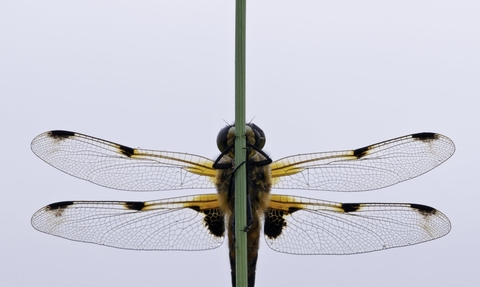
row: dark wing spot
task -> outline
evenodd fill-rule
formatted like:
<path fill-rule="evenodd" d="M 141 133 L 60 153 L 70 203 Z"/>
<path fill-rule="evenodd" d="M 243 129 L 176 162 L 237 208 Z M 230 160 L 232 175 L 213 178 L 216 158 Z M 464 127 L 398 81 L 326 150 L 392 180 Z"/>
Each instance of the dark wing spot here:
<path fill-rule="evenodd" d="M 417 211 L 423 215 L 431 215 L 436 213 L 436 209 L 429 206 L 418 204 L 410 204 L 410 207 L 417 210 Z"/>
<path fill-rule="evenodd" d="M 205 225 L 213 235 L 218 237 L 222 237 L 224 236 L 225 228 L 224 216 L 220 209 L 216 208 L 212 209 L 207 209 L 202 211 L 205 215 L 204 221 Z M 197 210 L 195 208 L 191 207 L 189 207 L 195 210 Z"/>
<path fill-rule="evenodd" d="M 74 132 L 59 130 L 54 130 L 49 132 L 49 136 L 56 139 L 67 138 L 75 135 L 75 133 Z"/>
<path fill-rule="evenodd" d="M 354 212 L 360 209 L 361 205 L 357 203 L 342 203 L 341 209 L 342 208 L 344 212 L 348 213 L 349 212 Z"/>
<path fill-rule="evenodd" d="M 266 236 L 270 239 L 274 239 L 281 235 L 281 234 L 283 230 L 287 225 L 284 216 L 290 213 L 281 210 L 273 209 L 268 209 L 265 213 L 264 232 L 265 236 Z"/>
<path fill-rule="evenodd" d="M 426 140 L 437 139 L 437 137 L 438 137 L 436 133 L 428 132 L 422 132 L 424 133 L 420 133 L 412 134 L 412 138 L 422 140 Z"/>
<path fill-rule="evenodd" d="M 359 159 L 360 158 L 368 154 L 367 153 L 367 152 L 370 148 L 370 146 L 365 146 L 367 147 L 360 148 L 353 151 L 353 155 Z"/>
<path fill-rule="evenodd" d="M 124 205 L 127 209 L 133 210 L 140 211 L 145 207 L 145 203 L 143 202 L 125 202 Z"/>
<path fill-rule="evenodd" d="M 288 209 L 288 213 L 290 214 L 296 211 L 300 210 L 300 208 L 291 207 Z"/>
<path fill-rule="evenodd" d="M 65 201 L 61 202 L 53 203 L 45 207 L 49 210 L 55 210 L 67 208 L 69 206 L 74 204 L 74 202 L 72 201 Z"/>
<path fill-rule="evenodd" d="M 201 212 L 201 208 L 197 206 L 189 206 L 188 208 L 195 210 L 197 212 Z"/>
<path fill-rule="evenodd" d="M 134 155 L 134 149 L 126 146 L 120 145 L 119 144 L 119 148 L 122 154 L 128 157 L 132 157 L 130 156 Z"/>

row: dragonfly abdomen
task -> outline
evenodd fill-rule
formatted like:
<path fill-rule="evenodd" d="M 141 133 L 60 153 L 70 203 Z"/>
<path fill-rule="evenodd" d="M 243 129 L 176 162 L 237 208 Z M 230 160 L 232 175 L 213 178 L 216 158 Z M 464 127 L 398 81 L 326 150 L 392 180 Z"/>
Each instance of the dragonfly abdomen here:
<path fill-rule="evenodd" d="M 270 165 L 256 166 L 253 162 L 264 160 L 263 154 L 255 153 L 247 163 L 247 191 L 248 203 L 251 211 L 250 218 L 250 226 L 246 227 L 247 232 L 247 254 L 248 276 L 248 286 L 253 287 L 255 283 L 256 266 L 258 255 L 260 232 L 261 228 L 260 217 L 266 212 L 270 200 L 271 178 L 271 170 Z M 233 166 L 229 169 L 223 169 L 217 170 L 216 185 L 219 196 L 220 205 L 227 218 L 228 225 L 229 251 L 232 279 L 232 285 L 236 287 L 236 255 L 234 210 L 235 204 L 233 176 L 234 170 Z M 219 163 L 232 163 L 232 159 L 226 154 Z"/>

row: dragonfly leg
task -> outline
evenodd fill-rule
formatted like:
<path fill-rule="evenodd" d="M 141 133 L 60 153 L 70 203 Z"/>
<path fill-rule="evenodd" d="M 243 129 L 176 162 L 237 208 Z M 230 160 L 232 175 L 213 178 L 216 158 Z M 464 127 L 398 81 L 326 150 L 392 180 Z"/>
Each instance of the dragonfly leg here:
<path fill-rule="evenodd" d="M 256 161 L 251 160 L 249 163 L 250 164 L 254 166 L 259 167 L 271 164 L 272 163 L 272 159 L 261 149 L 251 144 L 246 143 L 248 147 L 253 149 L 259 153 L 265 158 L 264 160 Z"/>
<path fill-rule="evenodd" d="M 247 194 L 247 224 L 243 230 L 243 231 L 248 232 L 252 226 L 253 222 L 252 209 L 251 205 L 251 201 L 250 194 Z"/>
<path fill-rule="evenodd" d="M 235 145 L 231 145 L 223 151 L 221 153 L 217 158 L 213 164 L 212 167 L 216 169 L 228 169 L 232 167 L 232 162 L 223 163 L 219 163 L 222 158 L 231 151 L 234 146 Z"/>

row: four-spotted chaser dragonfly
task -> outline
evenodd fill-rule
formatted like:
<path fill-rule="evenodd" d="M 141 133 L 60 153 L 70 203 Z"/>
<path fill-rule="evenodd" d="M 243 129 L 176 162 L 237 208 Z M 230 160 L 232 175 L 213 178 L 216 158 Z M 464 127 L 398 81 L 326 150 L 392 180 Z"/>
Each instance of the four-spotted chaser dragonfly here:
<path fill-rule="evenodd" d="M 416 177 L 436 167 L 448 159 L 455 151 L 454 143 L 447 137 L 436 133 L 417 133 L 389 140 L 352 150 L 303 154 L 283 158 L 273 162 L 263 150 L 266 139 L 262 129 L 250 122 L 246 126 L 247 152 L 247 200 L 248 218 L 247 237 L 249 286 L 253 287 L 262 219 L 266 244 L 276 251 L 294 254 L 355 254 L 420 243 L 444 236 L 450 231 L 450 222 L 444 214 L 430 206 L 406 203 L 338 203 L 294 196 L 270 194 L 270 188 L 356 192 L 382 188 Z M 70 175 L 110 188 L 135 191 L 217 188 L 217 194 L 205 194 L 143 202 L 93 201 L 67 201 L 50 204 L 37 211 L 32 218 L 32 226 L 39 231 L 72 240 L 134 250 L 205 250 L 219 247 L 223 243 L 226 227 L 228 231 L 232 282 L 235 287 L 234 200 L 234 152 L 235 126 L 229 125 L 220 131 L 216 142 L 222 154 L 214 161 L 194 154 L 137 149 L 78 133 L 58 130 L 39 134 L 30 145 L 35 154 L 50 165 Z"/>

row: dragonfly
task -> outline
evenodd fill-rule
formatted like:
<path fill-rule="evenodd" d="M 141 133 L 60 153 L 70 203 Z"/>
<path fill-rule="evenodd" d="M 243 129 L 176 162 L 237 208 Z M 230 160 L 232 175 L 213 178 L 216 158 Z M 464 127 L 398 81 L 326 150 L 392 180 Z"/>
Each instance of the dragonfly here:
<path fill-rule="evenodd" d="M 373 190 L 393 185 L 425 173 L 445 162 L 455 151 L 455 144 L 446 136 L 431 132 L 415 133 L 350 150 L 299 154 L 273 161 L 263 150 L 266 140 L 264 131 L 253 123 L 246 123 L 246 147 L 247 193 L 247 241 L 248 287 L 254 287 L 260 235 L 263 231 L 267 245 L 275 251 L 292 254 L 357 254 L 416 244 L 439 238 L 449 233 L 451 226 L 449 219 L 440 211 L 427 205 L 408 203 L 341 203 L 289 195 L 270 194 L 271 188 L 353 192 Z M 235 124 L 221 128 L 217 138 L 217 145 L 221 154 L 214 160 L 193 154 L 133 148 L 76 132 L 55 130 L 40 134 L 31 142 L 31 149 L 40 158 L 50 165 L 70 175 L 108 188 L 133 191 L 150 191 L 196 189 L 216 189 L 217 193 L 203 194 L 148 201 L 67 201 L 52 203 L 40 209 L 32 216 L 31 224 L 38 231 L 76 241 L 92 243 L 123 249 L 142 250 L 206 250 L 219 247 L 228 235 L 232 285 L 236 283 L 235 260 L 234 176 L 236 169 L 234 158 Z"/>

